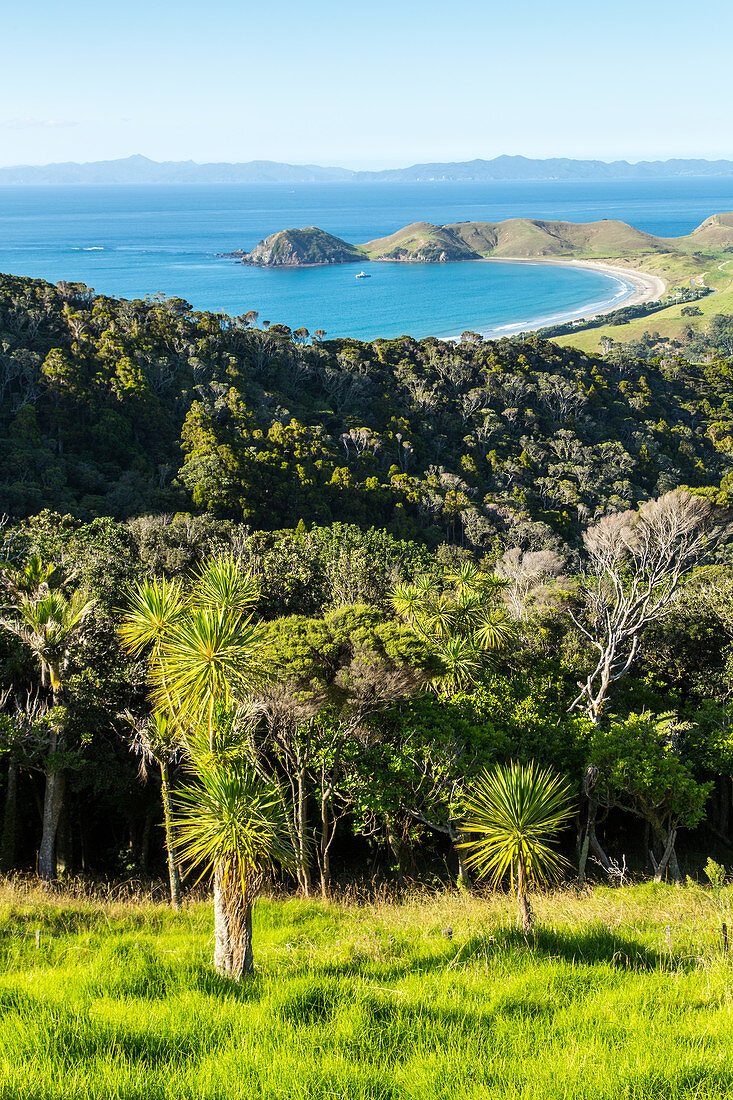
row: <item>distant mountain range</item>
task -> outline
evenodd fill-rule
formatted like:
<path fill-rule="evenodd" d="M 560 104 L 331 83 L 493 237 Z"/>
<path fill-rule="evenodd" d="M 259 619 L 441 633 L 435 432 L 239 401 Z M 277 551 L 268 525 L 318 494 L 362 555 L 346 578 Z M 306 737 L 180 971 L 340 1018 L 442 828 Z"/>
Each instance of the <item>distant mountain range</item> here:
<path fill-rule="evenodd" d="M 648 179 L 691 177 L 733 177 L 733 160 L 676 159 L 632 163 L 625 161 L 574 160 L 565 158 L 533 159 L 521 156 L 501 156 L 488 160 L 479 159 L 463 162 L 416 164 L 407 168 L 378 171 L 352 171 L 344 168 L 288 164 L 270 161 L 199 164 L 193 161 L 156 162 L 140 154 L 121 159 L 84 163 L 69 162 L 42 166 L 20 166 L 0 168 L 0 185 L 113 184 L 210 184 L 235 183 L 374 182 L 573 180 Z"/>

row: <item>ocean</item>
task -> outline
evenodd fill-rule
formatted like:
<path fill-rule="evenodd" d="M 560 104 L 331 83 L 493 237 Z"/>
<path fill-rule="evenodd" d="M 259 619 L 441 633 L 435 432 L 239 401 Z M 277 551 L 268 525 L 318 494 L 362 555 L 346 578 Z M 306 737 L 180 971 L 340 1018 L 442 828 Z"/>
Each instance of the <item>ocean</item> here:
<path fill-rule="evenodd" d="M 0 187 L 0 272 L 84 283 L 103 293 L 137 299 L 158 293 L 185 298 L 195 307 L 235 314 L 256 309 L 263 320 L 364 339 L 402 335 L 451 337 L 467 329 L 495 336 L 621 303 L 630 290 L 621 280 L 593 271 L 556 266 L 471 262 L 435 265 L 367 264 L 371 279 L 355 280 L 358 265 L 283 270 L 251 268 L 216 255 L 239 248 L 248 250 L 262 238 L 280 229 L 315 225 L 356 244 L 383 236 L 413 221 L 501 220 L 512 217 L 582 221 L 620 219 L 655 234 L 673 236 L 689 232 L 710 214 L 733 209 L 733 179 L 709 179 L 583 182 L 302 184 L 288 185 Z"/>

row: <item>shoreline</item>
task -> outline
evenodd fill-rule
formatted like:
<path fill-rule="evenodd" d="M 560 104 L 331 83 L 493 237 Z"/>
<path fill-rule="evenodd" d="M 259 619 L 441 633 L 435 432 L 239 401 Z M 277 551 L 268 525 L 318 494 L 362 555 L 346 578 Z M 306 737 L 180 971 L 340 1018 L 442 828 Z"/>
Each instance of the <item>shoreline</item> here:
<path fill-rule="evenodd" d="M 575 268 L 585 268 L 612 277 L 627 288 L 627 292 L 615 296 L 603 304 L 589 303 L 582 308 L 551 316 L 534 318 L 528 321 L 499 326 L 481 332 L 482 335 L 494 338 L 532 331 L 552 325 L 577 320 L 591 320 L 599 316 L 610 313 L 623 306 L 638 305 L 661 298 L 668 287 L 662 278 L 639 270 L 603 261 L 576 259 L 533 257 L 486 257 L 480 262 L 497 263 L 503 262 L 536 265 L 551 265 Z"/>

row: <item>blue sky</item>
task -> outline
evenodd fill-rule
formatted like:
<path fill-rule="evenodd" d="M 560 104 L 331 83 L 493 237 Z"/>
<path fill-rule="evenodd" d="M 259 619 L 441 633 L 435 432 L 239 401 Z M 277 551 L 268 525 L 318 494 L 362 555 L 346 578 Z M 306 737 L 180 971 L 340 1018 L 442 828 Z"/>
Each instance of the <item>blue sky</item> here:
<path fill-rule="evenodd" d="M 155 159 L 234 160 L 264 159 L 371 167 L 511 154 L 630 159 L 689 156 L 733 158 L 733 98 L 730 57 L 733 34 L 733 4 L 719 0 L 617 0 L 613 3 L 521 0 L 367 1 L 220 0 L 76 1 L 71 5 L 41 0 L 30 8 L 17 5 L 3 17 L 3 62 L 0 77 L 0 164 L 105 159 L 140 152 Z"/>

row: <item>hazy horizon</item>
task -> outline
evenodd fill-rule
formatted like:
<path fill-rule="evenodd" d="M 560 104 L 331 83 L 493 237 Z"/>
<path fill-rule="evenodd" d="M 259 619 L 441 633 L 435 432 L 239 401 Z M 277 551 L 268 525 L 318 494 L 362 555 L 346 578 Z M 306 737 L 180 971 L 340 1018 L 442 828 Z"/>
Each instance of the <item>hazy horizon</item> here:
<path fill-rule="evenodd" d="M 228 160 L 220 158 L 204 160 L 189 156 L 163 159 L 138 150 L 117 156 L 95 157 L 84 160 L 69 158 L 54 161 L 32 162 L 0 163 L 0 169 L 31 167 L 49 167 L 66 164 L 80 165 L 122 162 L 142 158 L 154 164 L 180 163 L 197 165 L 267 163 L 288 165 L 295 167 L 312 167 L 342 169 L 350 171 L 384 171 L 409 168 L 421 164 L 436 164 L 469 163 L 479 161 L 490 161 L 504 157 L 521 157 L 530 161 L 541 161 L 558 159 L 581 162 L 590 161 L 606 164 L 625 163 L 633 166 L 642 163 L 693 160 L 700 160 L 712 163 L 719 161 L 733 161 L 733 148 L 729 155 L 713 156 L 688 156 L 674 153 L 669 156 L 607 157 L 602 156 L 592 157 L 568 156 L 562 152 L 540 156 L 532 156 L 525 153 L 500 153 L 489 155 L 478 154 L 448 161 L 435 156 L 416 161 L 395 160 L 387 161 L 326 162 L 307 159 L 286 158 L 279 160 L 269 157 L 250 156 L 245 160 Z"/>

